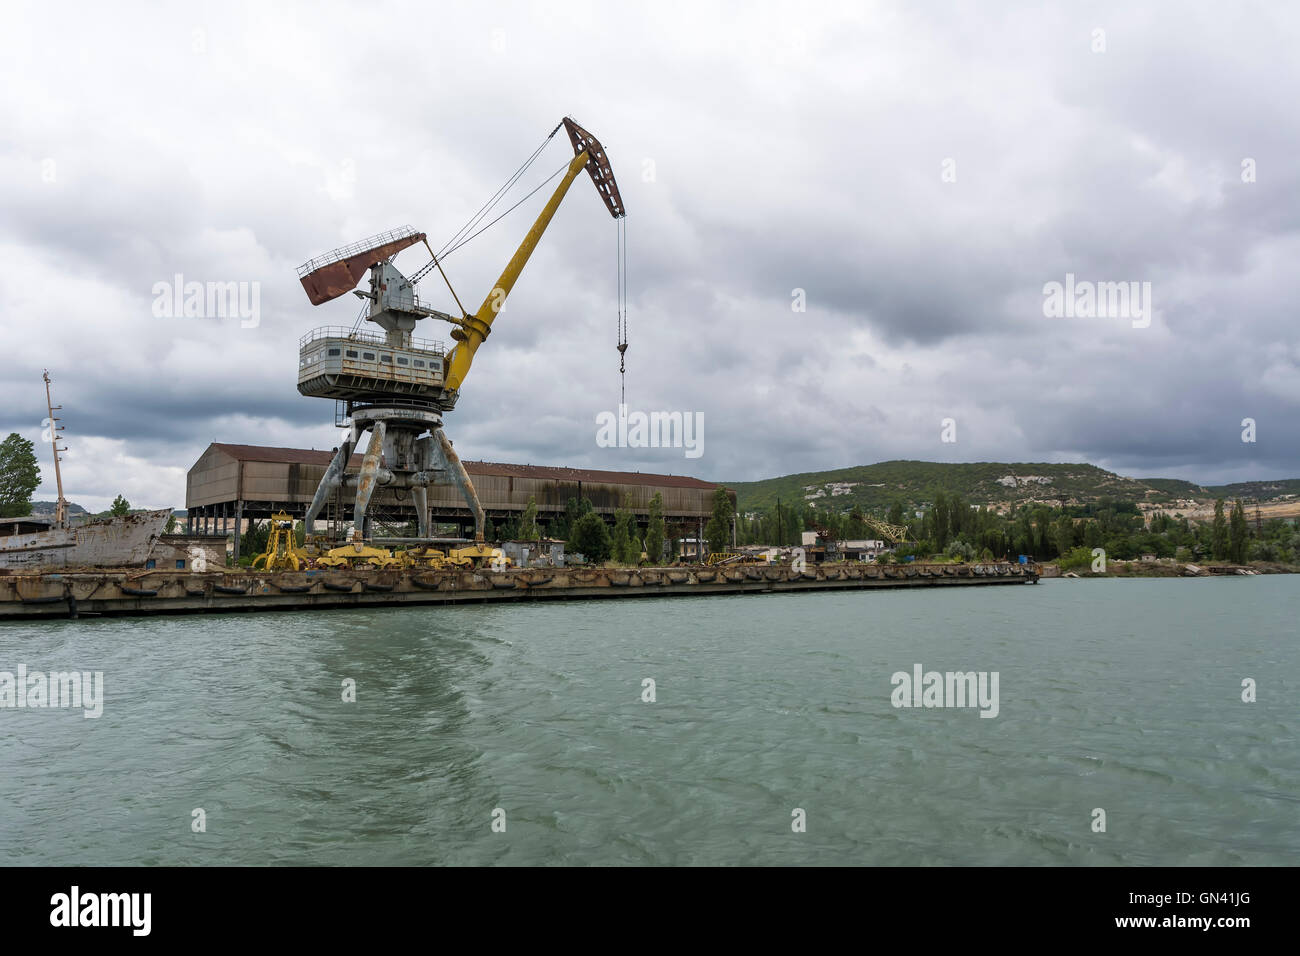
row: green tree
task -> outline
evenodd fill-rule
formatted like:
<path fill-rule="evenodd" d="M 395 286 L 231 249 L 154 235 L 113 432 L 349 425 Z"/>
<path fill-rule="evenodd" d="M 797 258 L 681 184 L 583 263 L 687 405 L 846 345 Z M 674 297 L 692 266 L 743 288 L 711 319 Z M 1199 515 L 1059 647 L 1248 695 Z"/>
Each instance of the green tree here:
<path fill-rule="evenodd" d="M 168 518 L 163 531 L 164 534 L 170 534 L 174 533 L 176 527 L 177 521 L 175 514 L 171 514 Z"/>
<path fill-rule="evenodd" d="M 540 531 L 537 524 L 537 508 L 535 497 L 530 496 L 527 506 L 520 522 L 520 539 L 532 541 L 537 540 L 540 536 Z"/>
<path fill-rule="evenodd" d="M 120 493 L 114 500 L 110 509 L 110 514 L 115 517 L 128 515 L 131 509 L 128 501 Z"/>
<path fill-rule="evenodd" d="M 29 514 L 31 496 L 40 483 L 40 472 L 34 452 L 34 446 L 31 441 L 23 438 L 17 433 L 11 433 L 0 445 L 0 517 L 21 517 Z"/>
<path fill-rule="evenodd" d="M 734 517 L 734 509 L 727 488 L 719 486 L 715 492 L 713 514 L 705 528 L 705 538 L 710 553 L 720 553 L 729 549 L 731 538 L 731 523 Z"/>
<path fill-rule="evenodd" d="M 932 523 L 931 527 L 933 535 L 939 549 L 946 548 L 950 535 L 951 527 L 948 500 L 941 489 L 935 494 L 933 507 L 930 512 L 932 516 Z"/>
<path fill-rule="evenodd" d="M 629 563 L 627 557 L 630 548 L 631 536 L 629 529 L 629 521 L 630 515 L 622 509 L 616 509 L 615 519 L 611 536 L 611 556 L 615 562 L 623 564 Z"/>
<path fill-rule="evenodd" d="M 1240 564 L 1245 562 L 1248 540 L 1248 527 L 1243 505 L 1239 498 L 1234 503 L 1229 522 L 1229 559 L 1234 563 Z"/>
<path fill-rule="evenodd" d="M 1055 544 L 1058 555 L 1066 555 L 1074 546 L 1074 525 L 1072 519 L 1063 515 L 1057 520 L 1055 532 Z"/>
<path fill-rule="evenodd" d="M 603 518 L 593 512 L 589 512 L 580 516 L 574 523 L 568 542 L 569 550 L 581 553 L 590 563 L 600 563 L 609 559 L 612 549 L 612 542 L 610 532 Z"/>
<path fill-rule="evenodd" d="M 1212 557 L 1216 560 L 1223 560 L 1228 557 L 1229 543 L 1228 528 L 1224 510 L 1224 499 L 1220 498 L 1216 500 L 1212 527 L 1211 544 Z"/>
<path fill-rule="evenodd" d="M 960 539 L 955 539 L 948 544 L 944 552 L 947 557 L 962 561 L 968 561 L 972 560 L 975 554 L 975 549 L 971 546 Z"/>
<path fill-rule="evenodd" d="M 271 521 L 265 521 L 249 520 L 248 525 L 241 534 L 240 543 L 240 556 L 251 558 L 265 552 L 268 544 L 271 530 Z"/>
<path fill-rule="evenodd" d="M 592 512 L 593 508 L 591 501 L 584 497 L 580 499 L 571 497 L 567 501 L 564 515 L 553 523 L 551 530 L 553 536 L 564 540 L 568 540 L 577 521 L 583 515 Z"/>
<path fill-rule="evenodd" d="M 652 566 L 662 562 L 665 540 L 665 525 L 662 513 L 662 495 L 657 491 L 650 502 L 648 524 L 645 540 L 646 553 Z"/>

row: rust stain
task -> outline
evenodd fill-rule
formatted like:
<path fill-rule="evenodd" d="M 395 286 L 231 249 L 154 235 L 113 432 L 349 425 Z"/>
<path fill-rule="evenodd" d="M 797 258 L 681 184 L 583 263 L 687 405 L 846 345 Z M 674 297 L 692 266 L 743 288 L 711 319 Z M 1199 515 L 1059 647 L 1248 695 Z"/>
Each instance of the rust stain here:
<path fill-rule="evenodd" d="M 320 305 L 354 289 L 365 274 L 372 266 L 391 257 L 405 248 L 425 240 L 425 234 L 420 233 L 386 243 L 321 266 L 301 277 L 301 282 L 312 304 Z"/>

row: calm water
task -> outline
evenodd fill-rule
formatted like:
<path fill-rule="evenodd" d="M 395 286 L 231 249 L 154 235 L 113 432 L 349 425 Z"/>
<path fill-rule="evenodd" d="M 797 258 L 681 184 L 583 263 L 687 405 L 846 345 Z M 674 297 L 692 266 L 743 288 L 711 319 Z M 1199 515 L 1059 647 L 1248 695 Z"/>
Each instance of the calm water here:
<path fill-rule="evenodd" d="M 1300 861 L 1300 654 L 1297 645 L 1300 577 L 1045 582 L 1036 587 L 674 599 L 534 605 L 0 624 L 0 670 L 102 669 L 107 700 L 97 721 L 71 710 L 0 710 L 0 861 L 24 864 L 1295 864 Z M 1000 714 L 985 720 L 973 709 L 894 709 L 889 677 L 918 663 L 929 669 L 998 671 Z M 1258 703 L 1241 702 L 1243 677 L 1258 680 Z M 206 810 L 207 833 L 191 833 L 192 810 Z M 1089 829 L 1096 807 L 1105 808 L 1107 833 Z M 807 832 L 791 832 L 793 809 L 806 811 Z M 343 680 L 356 680 L 357 702 L 341 701 Z M 641 701 L 643 678 L 656 681 L 656 702 Z M 492 832 L 495 808 L 505 810 L 506 832 Z"/>

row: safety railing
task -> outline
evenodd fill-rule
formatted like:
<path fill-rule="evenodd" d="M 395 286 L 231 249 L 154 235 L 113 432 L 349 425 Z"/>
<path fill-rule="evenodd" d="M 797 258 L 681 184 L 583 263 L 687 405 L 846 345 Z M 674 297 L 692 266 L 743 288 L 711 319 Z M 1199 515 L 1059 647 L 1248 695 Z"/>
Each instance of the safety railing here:
<path fill-rule="evenodd" d="M 391 345 L 384 334 L 336 326 L 326 326 L 314 329 L 303 335 L 299 341 L 300 350 L 313 342 L 324 339 L 340 339 L 384 349 L 398 349 L 406 351 L 415 351 L 432 353 L 440 355 L 446 353 L 443 341 L 423 339 L 413 337 L 409 339 L 409 345 L 397 346 Z"/>
<path fill-rule="evenodd" d="M 383 245 L 409 238 L 419 234 L 414 228 L 409 224 L 387 231 L 349 245 L 337 248 L 310 260 L 298 267 L 297 273 L 300 278 L 324 266 L 371 250 Z"/>

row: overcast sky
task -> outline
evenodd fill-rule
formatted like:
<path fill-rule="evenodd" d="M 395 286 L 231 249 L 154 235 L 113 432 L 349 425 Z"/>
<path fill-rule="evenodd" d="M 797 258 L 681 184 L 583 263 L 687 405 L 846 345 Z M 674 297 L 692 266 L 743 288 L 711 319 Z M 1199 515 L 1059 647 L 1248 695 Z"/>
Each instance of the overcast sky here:
<path fill-rule="evenodd" d="M 135 506 L 184 506 L 184 474 L 210 441 L 326 448 L 338 443 L 332 403 L 296 394 L 297 339 L 315 326 L 353 324 L 359 305 L 351 296 L 312 308 L 294 267 L 334 247 L 410 222 L 440 247 L 568 113 L 604 141 L 628 210 L 628 408 L 703 414 L 704 451 L 596 447 L 596 415 L 618 408 L 614 224 L 585 175 L 575 183 L 474 365 L 446 428 L 463 458 L 690 474 L 713 480 L 740 480 L 894 459 L 1092 462 L 1124 474 L 1210 482 L 1300 476 L 1300 352 L 1295 321 L 1300 254 L 1299 9 L 1292 4 L 754 4 L 288 5 L 80 5 L 75 9 L 6 2 L 0 29 L 0 388 L 0 429 L 40 441 L 46 366 L 67 425 L 66 495 L 94 509 L 123 492 Z M 546 190 L 446 261 L 447 273 L 467 308 L 480 303 L 542 204 Z M 1126 317 L 1046 317 L 1045 283 L 1149 281 L 1154 315 L 1145 329 Z M 155 317 L 153 287 L 179 273 L 186 281 L 257 283 L 261 319 Z M 521 183 L 518 199 L 573 155 L 561 131 Z M 437 273 L 420 287 L 433 306 L 455 311 Z M 55 497 L 48 447 L 41 447 L 42 498 Z M 415 247 L 395 261 L 409 275 L 429 258 Z M 1256 442 L 1242 442 L 1244 418 L 1256 420 Z M 423 335 L 446 340 L 447 327 L 424 323 Z M 943 419 L 954 420 L 956 442 L 942 442 Z"/>

